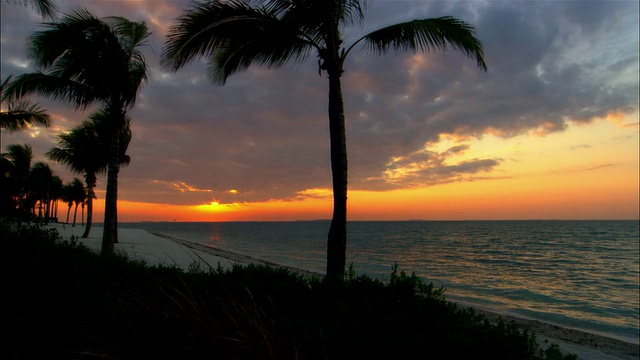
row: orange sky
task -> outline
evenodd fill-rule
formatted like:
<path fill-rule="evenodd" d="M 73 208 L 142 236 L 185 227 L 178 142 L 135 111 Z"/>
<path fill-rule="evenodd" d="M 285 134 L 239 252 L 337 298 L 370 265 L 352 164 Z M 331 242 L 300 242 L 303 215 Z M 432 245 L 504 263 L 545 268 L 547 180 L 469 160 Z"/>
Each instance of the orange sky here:
<path fill-rule="evenodd" d="M 349 220 L 546 219 L 639 219 L 638 92 L 638 2 L 489 1 L 479 2 L 405 2 L 401 7 L 389 0 L 372 3 L 364 23 L 345 32 L 347 43 L 392 21 L 451 15 L 471 22 L 483 44 L 489 71 L 480 71 L 474 62 L 453 51 L 442 54 L 389 54 L 375 58 L 359 47 L 350 53 L 343 79 L 350 173 Z M 173 74 L 160 66 L 159 59 L 169 26 L 183 11 L 183 1 L 89 1 L 69 0 L 59 3 L 63 11 L 82 5 L 98 16 L 124 16 L 146 22 L 153 34 L 143 50 L 149 66 L 149 78 L 129 113 L 132 118 L 131 164 L 119 171 L 119 221 L 254 221 L 330 219 L 332 208 L 330 185 L 326 78 L 319 76 L 315 54 L 297 67 L 273 70 L 255 66 L 230 78 L 225 86 L 215 87 L 207 80 L 206 61 L 197 61 Z M 0 56 L 3 78 L 34 71 L 26 48 L 30 33 L 41 30 L 40 19 L 30 8 L 2 2 Z M 2 144 L 28 144 L 33 147 L 34 161 L 49 161 L 43 156 L 54 144 L 58 135 L 81 123 L 91 112 L 78 112 L 63 103 L 33 96 L 52 117 L 51 127 L 2 134 Z M 99 178 L 94 221 L 102 223 L 106 179 L 103 174 Z M 51 167 L 67 184 L 76 176 L 59 163 Z"/>
<path fill-rule="evenodd" d="M 429 147 L 434 150 L 462 143 L 470 145 L 469 152 L 449 161 L 460 161 L 481 156 L 502 157 L 505 161 L 498 170 L 484 178 L 419 188 L 379 192 L 363 191 L 350 191 L 348 208 L 350 220 L 398 220 L 413 219 L 436 220 L 525 219 L 638 219 L 638 137 L 637 114 L 623 116 L 614 116 L 586 125 L 571 124 L 566 131 L 542 136 L 534 131 L 527 135 L 506 139 L 488 135 L 481 139 L 462 140 L 444 139 Z M 221 205 L 214 202 L 199 206 L 183 206 L 119 201 L 119 221 L 274 221 L 330 219 L 332 206 L 329 189 L 312 189 L 316 197 L 300 201 L 278 201 Z M 97 200 L 96 220 L 102 218 L 103 201 Z"/>

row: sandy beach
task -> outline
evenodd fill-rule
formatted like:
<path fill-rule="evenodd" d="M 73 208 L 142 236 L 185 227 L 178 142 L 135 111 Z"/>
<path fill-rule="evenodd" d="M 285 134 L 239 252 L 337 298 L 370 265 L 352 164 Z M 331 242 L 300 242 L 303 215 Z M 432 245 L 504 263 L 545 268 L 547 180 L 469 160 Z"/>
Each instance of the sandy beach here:
<path fill-rule="evenodd" d="M 264 264 L 274 266 L 280 265 L 257 259 L 244 255 L 209 247 L 199 244 L 158 234 L 154 234 L 138 229 L 119 229 L 119 243 L 115 245 L 116 252 L 124 254 L 130 258 L 143 260 L 150 265 L 159 265 L 176 266 L 186 270 L 196 267 L 204 270 L 218 267 L 229 268 L 236 264 Z M 636 360 L 640 358 L 639 345 L 581 331 L 566 328 L 538 321 L 497 314 L 482 310 L 476 309 L 478 313 L 482 313 L 490 319 L 497 319 L 498 315 L 507 322 L 516 324 L 535 332 L 540 343 L 547 341 L 558 344 L 563 351 L 575 354 L 581 359 L 590 360 Z M 98 251 L 101 246 L 102 228 L 94 226 L 88 239 L 78 239 L 79 242 L 91 249 Z M 64 240 L 69 240 L 72 236 L 79 237 L 82 233 L 85 227 L 58 224 L 49 225 L 58 230 Z M 298 269 L 291 269 L 307 275 L 314 275 L 314 273 Z"/>

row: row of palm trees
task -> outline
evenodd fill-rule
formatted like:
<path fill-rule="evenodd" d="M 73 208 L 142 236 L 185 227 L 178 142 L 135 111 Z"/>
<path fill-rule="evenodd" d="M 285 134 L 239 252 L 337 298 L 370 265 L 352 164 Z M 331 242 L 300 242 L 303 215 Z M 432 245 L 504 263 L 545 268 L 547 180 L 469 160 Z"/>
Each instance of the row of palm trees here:
<path fill-rule="evenodd" d="M 89 116 L 83 123 L 66 133 L 58 135 L 57 146 L 48 151 L 45 155 L 54 162 L 65 164 L 72 171 L 83 175 L 86 183 L 87 215 L 87 224 L 82 238 L 88 237 L 93 220 L 93 200 L 95 196 L 95 189 L 97 182 L 97 175 L 106 171 L 109 159 L 111 142 L 110 135 L 110 126 L 107 116 L 104 111 L 99 111 Z M 130 158 L 126 152 L 131 139 L 130 120 L 127 116 L 124 127 L 120 132 L 118 161 L 120 166 L 130 164 Z"/>
<path fill-rule="evenodd" d="M 62 179 L 54 174 L 49 165 L 43 162 L 37 162 L 31 166 L 33 156 L 31 147 L 28 145 L 12 144 L 7 147 L 7 152 L 2 154 L 0 158 L 0 216 L 21 219 L 34 219 L 47 223 L 52 219 L 57 219 L 59 200 L 68 203 L 68 208 L 65 222 L 68 223 L 71 209 L 75 205 L 72 227 L 76 224 L 78 207 L 81 206 L 82 210 L 81 218 L 84 225 L 84 208 L 87 202 L 87 192 L 81 180 L 75 178 L 69 183 L 63 185 Z"/>
<path fill-rule="evenodd" d="M 344 28 L 363 23 L 367 0 L 212 0 L 191 4 L 169 29 L 161 60 L 163 67 L 176 71 L 192 61 L 203 58 L 208 59 L 210 76 L 214 83 L 224 84 L 228 77 L 255 64 L 276 68 L 305 61 L 313 52 L 318 56 L 318 73 L 327 75 L 329 84 L 328 101 L 330 152 L 333 188 L 333 215 L 328 236 L 326 277 L 332 284 L 343 280 L 346 259 L 347 221 L 347 156 L 342 78 L 347 57 L 358 44 L 377 55 L 392 51 L 442 51 L 452 48 L 475 60 L 478 67 L 486 69 L 481 41 L 475 37 L 474 28 L 463 21 L 450 17 L 420 19 L 388 26 L 364 35 L 348 45 L 344 41 Z M 137 93 L 146 79 L 147 67 L 140 49 L 150 34 L 144 22 L 133 22 L 121 17 L 98 18 L 82 8 L 76 8 L 56 22 L 45 24 L 49 29 L 31 35 L 29 53 L 39 71 L 19 76 L 9 87 L 11 96 L 18 97 L 34 93 L 63 101 L 78 109 L 85 109 L 89 104 L 100 103 L 108 127 L 110 152 L 107 168 L 107 186 L 102 254 L 112 254 L 117 222 L 117 179 L 119 167 L 119 142 L 126 123 L 126 112 L 134 105 Z"/>
<path fill-rule="evenodd" d="M 100 111 L 93 114 L 85 121 L 68 132 L 58 135 L 57 145 L 45 153 L 46 157 L 55 162 L 65 164 L 73 172 L 83 174 L 86 186 L 78 179 L 74 179 L 70 184 L 63 186 L 60 178 L 54 175 L 47 164 L 38 161 L 32 168 L 30 164 L 33 157 L 31 147 L 27 145 L 12 144 L 7 147 L 7 152 L 1 154 L 1 171 L 2 195 L 0 216 L 24 218 L 36 215 L 46 223 L 53 217 L 58 218 L 51 205 L 61 198 L 69 203 L 69 211 L 73 202 L 76 206 L 73 223 L 74 227 L 78 205 L 82 206 L 84 220 L 84 208 L 87 204 L 87 223 L 82 238 L 88 237 L 93 220 L 93 202 L 98 174 L 106 172 L 110 148 L 109 126 L 104 112 Z M 121 132 L 119 156 L 120 165 L 129 165 L 130 159 L 126 152 L 132 136 L 129 127 L 130 119 L 126 118 L 125 130 Z M 66 223 L 70 216 L 68 210 Z"/>
<path fill-rule="evenodd" d="M 44 23 L 46 30 L 34 33 L 29 40 L 28 54 L 38 71 L 21 75 L 11 82 L 6 89 L 7 99 L 12 101 L 30 94 L 38 94 L 67 103 L 75 109 L 82 110 L 95 103 L 100 104 L 101 143 L 108 148 L 106 168 L 107 172 L 107 186 L 105 200 L 105 214 L 102 247 L 102 255 L 112 255 L 117 237 L 117 179 L 121 162 L 121 149 L 120 140 L 129 136 L 127 111 L 135 102 L 137 94 L 147 75 L 147 68 L 144 57 L 140 51 L 150 33 L 144 22 L 134 22 L 121 17 L 98 18 L 83 8 L 76 8 L 55 22 Z M 96 185 L 90 174 L 86 179 L 91 189 Z M 98 164 L 101 159 L 95 159 Z"/>

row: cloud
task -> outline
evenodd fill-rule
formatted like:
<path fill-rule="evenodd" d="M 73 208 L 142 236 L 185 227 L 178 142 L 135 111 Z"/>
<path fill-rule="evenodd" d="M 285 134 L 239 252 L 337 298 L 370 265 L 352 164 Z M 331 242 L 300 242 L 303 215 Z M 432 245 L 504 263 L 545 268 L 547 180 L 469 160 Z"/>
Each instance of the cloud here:
<path fill-rule="evenodd" d="M 454 182 L 478 180 L 477 174 L 490 172 L 501 163 L 502 159 L 482 159 L 474 158 L 455 161 L 455 158 L 461 156 L 469 149 L 469 145 L 458 145 L 441 152 L 436 152 L 425 149 L 420 150 L 406 156 L 392 158 L 386 165 L 384 170 L 380 176 L 368 178 L 363 186 L 368 189 L 385 190 L 391 188 L 414 188 Z"/>
<path fill-rule="evenodd" d="M 500 177 L 503 159 L 475 157 L 465 140 L 490 134 L 506 137 L 528 134 L 544 135 L 565 130 L 569 122 L 589 123 L 608 114 L 637 111 L 638 38 L 637 31 L 637 2 L 449 2 L 383 1 L 370 3 L 363 27 L 354 26 L 344 34 L 349 43 L 368 31 L 397 22 L 418 18 L 454 15 L 474 25 L 483 44 L 489 72 L 480 71 L 475 62 L 455 52 L 418 54 L 397 52 L 376 57 L 357 47 L 348 57 L 343 80 L 349 161 L 349 185 L 353 190 L 385 190 Z M 131 110 L 133 137 L 129 150 L 133 163 L 121 171 L 119 195 L 124 200 L 184 204 L 251 202 L 317 196 L 313 189 L 331 189 L 327 111 L 327 76 L 319 76 L 313 56 L 301 66 L 277 70 L 255 67 L 231 77 L 225 86 L 214 86 L 208 81 L 205 60 L 188 65 L 175 74 L 158 67 L 165 31 L 184 6 L 183 2 L 157 1 L 125 2 L 65 2 L 63 6 L 84 5 L 99 16 L 118 15 L 147 22 L 154 33 L 144 52 L 150 67 L 149 80 L 141 92 L 135 107 Z M 35 16 L 27 9 L 2 3 L 2 76 L 30 71 L 24 45 L 30 32 L 40 29 Z M 28 141 L 40 155 L 52 146 L 56 134 L 79 123 L 91 112 L 76 113 L 62 104 L 38 98 L 53 115 L 53 128 L 40 130 L 36 138 L 27 138 L 25 134 L 4 135 L 3 144 Z M 444 135 L 460 140 L 458 144 L 441 153 L 428 150 Z M 189 184 L 175 188 L 168 184 Z M 190 188 L 208 191 L 186 191 Z"/>

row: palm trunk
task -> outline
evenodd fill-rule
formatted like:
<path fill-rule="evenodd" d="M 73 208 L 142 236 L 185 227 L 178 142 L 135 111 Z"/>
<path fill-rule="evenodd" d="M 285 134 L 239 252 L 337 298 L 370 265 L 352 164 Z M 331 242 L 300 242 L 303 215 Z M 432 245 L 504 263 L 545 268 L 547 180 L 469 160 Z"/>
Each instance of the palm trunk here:
<path fill-rule="evenodd" d="M 93 212 L 93 199 L 95 195 L 94 188 L 96 184 L 96 179 L 95 174 L 88 174 L 86 177 L 88 198 L 87 199 L 87 218 L 85 230 L 81 237 L 84 238 L 88 238 L 91 228 L 92 224 Z"/>
<path fill-rule="evenodd" d="M 44 224 L 47 225 L 49 224 L 49 221 L 51 214 L 50 215 L 51 209 L 51 201 L 49 193 L 49 190 L 47 190 L 46 201 L 45 211 L 45 215 Z"/>
<path fill-rule="evenodd" d="M 74 210 L 74 216 L 73 220 L 72 227 L 75 227 L 76 223 L 77 213 L 77 211 L 79 204 L 80 203 L 76 202 Z"/>
<path fill-rule="evenodd" d="M 346 261 L 347 221 L 347 193 L 348 171 L 344 109 L 340 78 L 341 71 L 329 72 L 329 120 L 331 163 L 333 190 L 333 216 L 328 236 L 326 278 L 329 283 L 334 284 L 341 282 L 344 276 Z"/>
<path fill-rule="evenodd" d="M 69 222 L 70 211 L 72 206 L 72 202 L 69 202 L 68 209 L 66 217 L 66 219 L 65 223 L 68 224 Z"/>
<path fill-rule="evenodd" d="M 114 245 L 117 241 L 117 187 L 119 167 L 118 163 L 119 151 L 119 140 L 121 128 L 118 124 L 113 123 L 114 129 L 112 134 L 109 159 L 108 163 L 107 182 L 107 186 L 105 198 L 105 211 L 103 235 L 101 253 L 103 257 L 112 255 L 114 251 Z"/>

